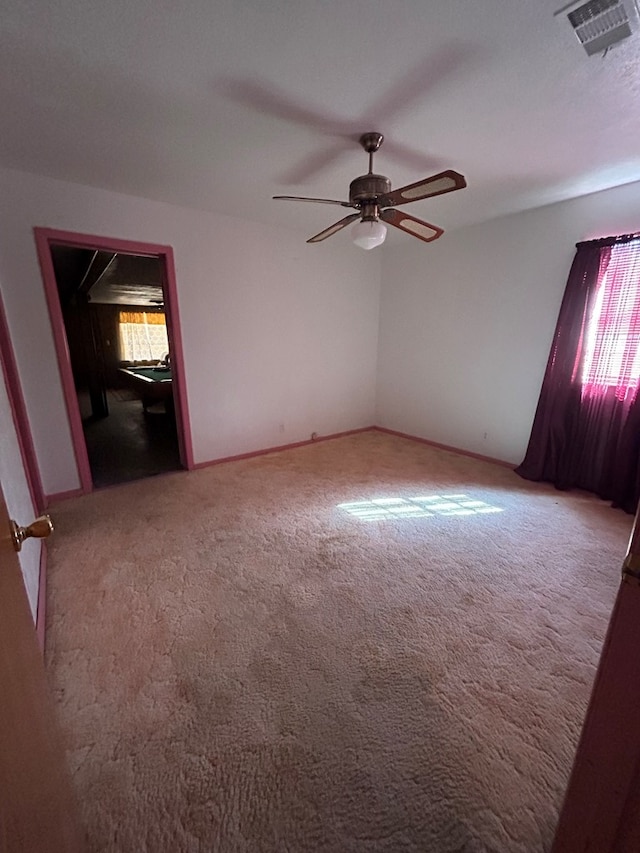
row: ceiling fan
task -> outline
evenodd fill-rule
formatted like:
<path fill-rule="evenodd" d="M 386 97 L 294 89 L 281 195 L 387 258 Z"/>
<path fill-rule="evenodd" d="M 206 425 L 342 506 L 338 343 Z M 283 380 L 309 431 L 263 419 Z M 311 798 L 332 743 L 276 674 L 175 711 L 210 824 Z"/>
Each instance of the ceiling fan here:
<path fill-rule="evenodd" d="M 443 235 L 443 229 L 398 210 L 396 206 L 465 188 L 466 182 L 464 176 L 452 170 L 446 170 L 393 191 L 388 177 L 373 173 L 373 155 L 380 147 L 384 138 L 381 133 L 369 132 L 362 135 L 359 140 L 360 144 L 369 155 L 369 172 L 356 178 L 350 184 L 349 201 L 288 196 L 273 196 L 277 200 L 288 200 L 337 205 L 357 210 L 309 239 L 307 243 L 316 243 L 326 239 L 347 226 L 359 220 L 352 228 L 353 241 L 362 248 L 371 249 L 384 242 L 387 229 L 385 223 L 392 225 L 426 242 L 431 242 Z"/>

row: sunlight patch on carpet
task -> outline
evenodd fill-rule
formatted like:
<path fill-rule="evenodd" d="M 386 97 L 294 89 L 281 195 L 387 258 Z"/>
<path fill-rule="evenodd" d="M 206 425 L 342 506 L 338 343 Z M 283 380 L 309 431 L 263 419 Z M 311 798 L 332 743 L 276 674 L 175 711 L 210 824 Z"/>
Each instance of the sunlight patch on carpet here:
<path fill-rule="evenodd" d="M 364 520 L 372 520 L 390 518 L 412 518 L 442 516 L 462 516 L 492 514 L 502 512 L 502 508 L 496 507 L 463 494 L 448 494 L 446 495 L 430 495 L 407 498 L 382 498 L 363 501 L 342 503 L 337 506 L 346 512 Z"/>

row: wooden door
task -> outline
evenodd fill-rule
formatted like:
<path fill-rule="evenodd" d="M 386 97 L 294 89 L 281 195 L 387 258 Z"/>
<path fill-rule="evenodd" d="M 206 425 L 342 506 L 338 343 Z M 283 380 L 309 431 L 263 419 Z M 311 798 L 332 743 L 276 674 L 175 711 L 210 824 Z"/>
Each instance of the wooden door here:
<path fill-rule="evenodd" d="M 65 764 L 62 746 L 55 723 L 52 699 L 48 694 L 42 657 L 39 648 L 18 560 L 13 544 L 8 513 L 0 485 L 0 853 L 78 853 L 82 849 L 69 777 Z M 29 523 L 33 519 L 17 519 L 21 523 Z"/>
<path fill-rule="evenodd" d="M 627 555 L 623 564 L 623 576 L 609 625 L 589 705 L 559 821 L 551 853 L 637 853 L 640 849 L 640 727 L 638 719 L 640 707 L 640 507 L 636 517 Z"/>

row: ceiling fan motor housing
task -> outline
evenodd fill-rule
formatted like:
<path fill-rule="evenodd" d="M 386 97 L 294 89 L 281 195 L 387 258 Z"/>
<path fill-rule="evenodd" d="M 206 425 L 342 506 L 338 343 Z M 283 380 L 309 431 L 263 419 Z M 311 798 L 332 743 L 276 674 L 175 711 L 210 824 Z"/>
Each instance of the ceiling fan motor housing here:
<path fill-rule="evenodd" d="M 349 199 L 352 204 L 360 204 L 364 202 L 373 202 L 378 198 L 387 195 L 391 190 L 391 183 L 388 177 L 370 173 L 369 174 L 358 177 L 351 182 L 349 192 Z"/>

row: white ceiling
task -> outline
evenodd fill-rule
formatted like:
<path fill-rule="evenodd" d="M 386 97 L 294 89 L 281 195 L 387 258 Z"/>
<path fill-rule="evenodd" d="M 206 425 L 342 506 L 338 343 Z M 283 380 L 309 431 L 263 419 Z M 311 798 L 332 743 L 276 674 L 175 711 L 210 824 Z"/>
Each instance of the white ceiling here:
<path fill-rule="evenodd" d="M 410 213 L 451 228 L 640 179 L 640 38 L 631 37 L 602 57 L 587 57 L 564 15 L 553 17 L 560 0 L 248 0 L 3 0 L 0 22 L 0 164 L 145 197 L 282 225 L 309 236 L 345 215 L 339 207 L 270 201 L 274 193 L 347 199 L 350 179 L 367 171 L 367 157 L 355 141 L 363 131 L 380 130 L 387 137 L 374 165 L 397 187 L 447 167 L 466 175 L 468 189 L 411 205 Z M 393 242 L 409 238 L 395 231 Z"/>

